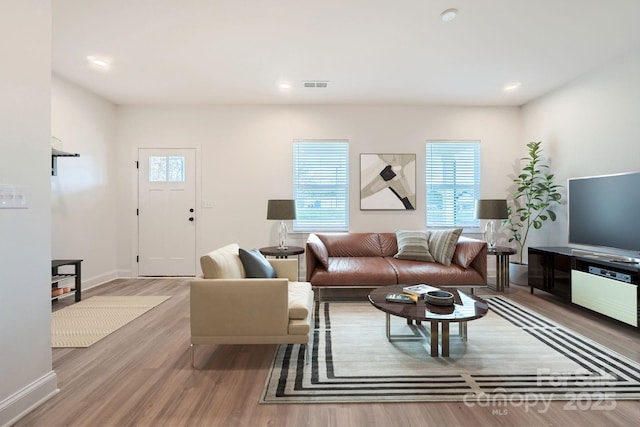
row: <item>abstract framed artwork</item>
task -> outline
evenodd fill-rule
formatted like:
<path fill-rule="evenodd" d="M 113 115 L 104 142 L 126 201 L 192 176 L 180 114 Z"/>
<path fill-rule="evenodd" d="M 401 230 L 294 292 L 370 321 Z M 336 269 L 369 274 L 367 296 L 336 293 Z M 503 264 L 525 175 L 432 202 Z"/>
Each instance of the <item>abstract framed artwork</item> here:
<path fill-rule="evenodd" d="M 360 154 L 360 210 L 415 210 L 416 202 L 416 154 Z"/>

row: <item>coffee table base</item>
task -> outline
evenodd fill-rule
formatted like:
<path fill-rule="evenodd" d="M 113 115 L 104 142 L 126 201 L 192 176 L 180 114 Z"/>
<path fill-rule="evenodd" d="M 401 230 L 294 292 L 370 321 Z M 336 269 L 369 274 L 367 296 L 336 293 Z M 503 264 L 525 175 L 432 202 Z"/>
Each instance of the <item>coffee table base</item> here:
<path fill-rule="evenodd" d="M 424 327 L 419 327 L 421 322 L 418 320 L 414 326 L 409 319 L 407 322 L 413 331 L 413 335 L 392 335 L 390 324 L 391 322 L 389 313 L 385 313 L 386 323 L 386 335 L 389 342 L 398 341 L 421 340 L 430 339 L 430 356 L 435 357 L 439 356 L 439 343 L 442 349 L 441 356 L 445 357 L 449 357 L 450 340 L 449 323 L 451 322 L 430 321 L 430 331 L 428 335 Z M 467 342 L 467 321 L 458 322 L 458 333 L 463 341 Z"/>

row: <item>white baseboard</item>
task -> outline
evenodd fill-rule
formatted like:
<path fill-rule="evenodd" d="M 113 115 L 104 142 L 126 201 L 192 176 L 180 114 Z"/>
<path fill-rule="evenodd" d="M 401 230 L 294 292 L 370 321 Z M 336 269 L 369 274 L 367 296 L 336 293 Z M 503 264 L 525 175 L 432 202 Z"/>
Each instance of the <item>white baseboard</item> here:
<path fill-rule="evenodd" d="M 14 423 L 41 404 L 53 396 L 59 391 L 57 387 L 57 374 L 53 371 L 50 372 L 18 391 L 1 402 L 0 403 L 0 426 L 8 426 Z"/>
<path fill-rule="evenodd" d="M 132 270 L 128 269 L 126 270 L 118 270 L 117 273 L 117 278 L 131 278 L 136 277 L 132 272 Z"/>
<path fill-rule="evenodd" d="M 113 280 L 119 278 L 117 271 L 113 270 L 112 271 L 88 278 L 83 278 L 82 282 L 82 286 L 83 290 L 92 288 L 103 284 Z"/>

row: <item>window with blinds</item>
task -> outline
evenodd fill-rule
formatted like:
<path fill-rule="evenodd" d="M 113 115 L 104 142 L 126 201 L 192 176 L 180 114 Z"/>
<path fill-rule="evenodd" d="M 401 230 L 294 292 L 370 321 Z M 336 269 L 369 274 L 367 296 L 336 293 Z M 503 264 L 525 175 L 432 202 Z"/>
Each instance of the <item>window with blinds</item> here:
<path fill-rule="evenodd" d="M 475 218 L 475 200 L 479 198 L 480 188 L 480 141 L 427 141 L 426 146 L 426 172 L 425 176 L 426 184 L 426 227 L 461 227 L 466 228 L 479 227 L 479 220 Z"/>
<path fill-rule="evenodd" d="M 348 142 L 344 141 L 295 141 L 293 145 L 293 195 L 296 202 L 297 218 L 293 224 L 294 231 L 306 232 L 323 231 L 348 231 L 349 221 L 349 197 Z"/>

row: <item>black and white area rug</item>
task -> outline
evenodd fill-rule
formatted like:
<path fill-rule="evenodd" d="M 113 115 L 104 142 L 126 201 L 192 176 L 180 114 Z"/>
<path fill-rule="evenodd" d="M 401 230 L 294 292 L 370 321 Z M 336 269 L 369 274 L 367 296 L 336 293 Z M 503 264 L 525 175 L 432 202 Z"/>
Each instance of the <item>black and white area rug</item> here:
<path fill-rule="evenodd" d="M 428 341 L 388 341 L 385 334 L 385 314 L 366 302 L 316 302 L 314 334 L 309 356 L 305 359 L 305 347 L 298 345 L 279 345 L 260 403 L 400 402 L 456 401 L 461 402 L 501 401 L 564 400 L 594 404 L 615 400 L 640 399 L 640 364 L 568 329 L 504 297 L 487 298 L 491 311 L 483 318 L 468 322 L 468 341 L 459 339 L 456 323 L 451 326 L 450 357 L 429 357 Z M 412 332 L 405 319 L 391 316 L 391 333 L 408 335 Z M 422 325 L 428 333 L 429 323 Z"/>

